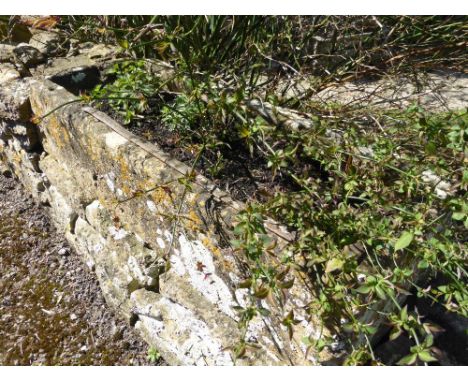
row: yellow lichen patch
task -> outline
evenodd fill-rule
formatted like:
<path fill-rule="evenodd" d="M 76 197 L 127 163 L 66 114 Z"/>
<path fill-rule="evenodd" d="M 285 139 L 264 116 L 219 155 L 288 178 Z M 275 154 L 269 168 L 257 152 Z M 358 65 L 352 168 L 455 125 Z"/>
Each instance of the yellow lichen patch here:
<path fill-rule="evenodd" d="M 119 154 L 115 158 L 118 164 L 120 169 L 120 173 L 118 175 L 118 179 L 120 183 L 122 192 L 126 195 L 130 195 L 137 190 L 132 190 L 133 177 L 131 175 L 129 166 L 126 158 Z"/>
<path fill-rule="evenodd" d="M 99 202 L 103 207 L 108 209 L 111 210 L 115 209 L 118 203 L 118 200 L 115 198 L 112 199 L 114 200 L 109 200 L 108 198 L 101 196 L 99 196 L 98 199 Z M 108 196 L 110 195 L 105 195 Z"/>
<path fill-rule="evenodd" d="M 162 204 L 164 201 L 169 202 L 170 200 L 170 196 L 167 190 L 163 187 L 157 187 L 155 190 L 150 193 L 150 195 L 152 199 L 156 205 Z"/>
<path fill-rule="evenodd" d="M 66 147 L 70 142 L 70 138 L 69 134 L 66 129 L 61 128 L 60 123 L 55 115 L 51 115 L 47 121 L 45 122 L 47 131 L 52 138 L 52 140 L 59 149 Z"/>
<path fill-rule="evenodd" d="M 225 272 L 234 272 L 236 271 L 235 267 L 231 261 L 227 259 L 222 256 L 217 257 L 220 259 L 221 259 L 221 264 Z M 219 252 L 221 256 L 221 251 L 219 251 Z"/>
<path fill-rule="evenodd" d="M 185 228 L 190 232 L 200 232 L 203 225 L 203 223 L 194 210 L 190 210 L 187 214 L 186 216 L 183 220 Z"/>
<path fill-rule="evenodd" d="M 18 152 L 14 152 L 12 156 L 13 161 L 17 163 L 19 165 L 21 165 L 23 159 L 21 154 Z"/>
<path fill-rule="evenodd" d="M 41 116 L 45 114 L 47 112 L 44 110 L 48 109 L 48 105 L 43 105 L 36 96 L 31 96 L 30 99 L 31 108 L 35 115 Z M 46 102 L 46 100 L 43 100 L 43 102 Z"/>
<path fill-rule="evenodd" d="M 205 236 L 201 241 L 204 246 L 216 257 L 220 258 L 221 256 L 221 252 L 219 248 L 213 243 L 211 239 Z"/>
<path fill-rule="evenodd" d="M 137 189 L 141 192 L 142 196 L 146 196 L 151 199 L 157 205 L 168 199 L 168 192 L 170 192 L 170 189 L 161 186 L 161 187 L 153 183 L 148 179 L 143 179 L 145 180 L 140 180 L 136 183 Z"/>
<path fill-rule="evenodd" d="M 98 149 L 96 146 L 96 142 L 92 135 L 85 135 L 86 141 L 86 145 L 85 147 L 88 155 L 90 159 L 94 162 L 98 162 L 102 161 L 102 153 Z"/>
<path fill-rule="evenodd" d="M 142 191 L 144 192 L 151 189 L 155 187 L 154 185 L 150 184 L 149 180 L 147 179 L 140 179 L 135 182 L 137 189 Z"/>

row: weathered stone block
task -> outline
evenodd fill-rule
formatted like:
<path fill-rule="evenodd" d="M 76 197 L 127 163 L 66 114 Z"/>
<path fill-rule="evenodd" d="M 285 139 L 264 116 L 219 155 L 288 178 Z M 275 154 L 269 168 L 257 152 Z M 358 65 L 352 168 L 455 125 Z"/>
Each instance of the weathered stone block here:
<path fill-rule="evenodd" d="M 13 62 L 15 57 L 14 52 L 15 45 L 4 44 L 0 44 L 0 63 L 9 62 Z"/>
<path fill-rule="evenodd" d="M 27 67 L 32 67 L 36 65 L 45 61 L 46 57 L 36 48 L 30 45 L 25 43 L 21 43 L 16 46 L 13 51 L 15 56 L 17 60 Z"/>
<path fill-rule="evenodd" d="M 3 84 L 20 78 L 21 76 L 17 69 L 16 69 L 15 65 L 8 63 L 2 63 L 4 64 L 0 64 L 0 86 L 3 86 Z"/>
<path fill-rule="evenodd" d="M 112 45 L 100 44 L 96 44 L 98 45 L 94 45 L 86 52 L 88 57 L 91 59 L 99 59 L 114 58 L 116 55 L 118 51 L 118 47 Z"/>
<path fill-rule="evenodd" d="M 29 41 L 29 45 L 35 48 L 42 54 L 46 56 L 51 56 L 59 54 L 64 49 L 60 47 L 64 39 L 57 33 L 48 31 L 36 30 L 32 30 L 33 33 Z"/>
<path fill-rule="evenodd" d="M 11 120 L 26 122 L 31 118 L 32 114 L 29 98 L 31 80 L 28 78 L 4 83 L 0 89 L 0 117 Z"/>

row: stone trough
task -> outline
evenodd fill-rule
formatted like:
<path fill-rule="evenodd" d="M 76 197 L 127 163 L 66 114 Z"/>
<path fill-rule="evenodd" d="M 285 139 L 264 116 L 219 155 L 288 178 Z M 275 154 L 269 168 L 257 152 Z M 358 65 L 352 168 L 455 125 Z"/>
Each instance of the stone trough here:
<path fill-rule="evenodd" d="M 251 345 L 245 357 L 235 360 L 233 355 L 242 335 L 235 306 L 245 307 L 248 302 L 247 292 L 235 286 L 246 276 L 242 255 L 233 251 L 229 243 L 235 218 L 242 206 L 198 174 L 187 189 L 183 181 L 191 172 L 191 168 L 167 155 L 156 146 L 138 138 L 106 115 L 81 103 L 73 93 L 49 79 L 60 78 L 63 86 L 74 76 L 82 80 L 89 74 L 95 76 L 101 62 L 86 53 L 70 58 L 49 58 L 45 64 L 38 64 L 41 60 L 30 61 L 23 55 L 20 62 L 13 49 L 3 45 L 0 69 L 0 169 L 14 174 L 37 201 L 48 207 L 53 221 L 97 276 L 108 305 L 117 311 L 136 327 L 147 342 L 158 349 L 167 362 L 174 365 L 309 365 L 319 363 L 313 353 L 308 354 L 301 338 L 319 335 L 320 329 L 304 319 L 306 313 L 295 309 L 296 319 L 300 320 L 291 339 L 281 321 L 292 306 L 280 307 L 266 300 L 261 304 L 272 312 L 268 317 L 257 316 L 248 325 L 246 338 Z M 312 298 L 305 285 L 298 280 L 289 291 L 289 299 L 296 306 L 305 306 Z M 267 228 L 278 249 L 283 247 L 290 235 L 273 222 L 267 222 Z M 321 360 L 333 360 L 336 356 L 326 351 L 321 354 Z M 40 52 L 41 56 L 58 50 L 49 47 Z M 43 41 L 35 32 L 35 41 Z M 28 54 L 34 54 L 33 46 Z"/>

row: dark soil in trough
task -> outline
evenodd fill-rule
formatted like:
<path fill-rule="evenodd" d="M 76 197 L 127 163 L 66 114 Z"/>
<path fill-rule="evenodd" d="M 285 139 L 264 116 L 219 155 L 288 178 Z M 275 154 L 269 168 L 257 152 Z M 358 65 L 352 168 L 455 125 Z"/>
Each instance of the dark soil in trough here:
<path fill-rule="evenodd" d="M 216 155 L 212 152 L 206 151 L 195 165 L 195 170 L 209 179 L 222 190 L 230 194 L 232 198 L 243 202 L 250 201 L 257 201 L 261 202 L 273 197 L 276 191 L 289 191 L 297 189 L 295 183 L 284 174 L 279 172 L 274 179 L 271 171 L 267 166 L 267 161 L 262 157 L 252 157 L 245 146 L 239 141 L 229 143 L 230 147 L 224 146 L 219 149 L 223 157 L 223 167 L 217 174 L 210 172 L 217 160 Z M 102 105 L 99 109 L 109 115 L 127 129 L 137 135 L 158 146 L 165 152 L 191 167 L 198 153 L 190 149 L 191 145 L 186 142 L 182 142 L 178 133 L 170 130 L 161 122 L 151 118 L 135 121 L 127 125 L 123 124 L 123 118 L 108 105 Z"/>

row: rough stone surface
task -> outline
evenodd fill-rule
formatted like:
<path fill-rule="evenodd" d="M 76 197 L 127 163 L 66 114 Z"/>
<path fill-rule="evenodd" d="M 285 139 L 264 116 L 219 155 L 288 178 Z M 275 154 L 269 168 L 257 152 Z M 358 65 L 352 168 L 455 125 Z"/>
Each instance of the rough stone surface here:
<path fill-rule="evenodd" d="M 35 125 L 31 123 L 23 122 L 16 122 L 6 120 L 8 121 L 0 121 L 0 137 L 11 140 L 11 144 L 15 146 L 18 150 L 23 149 L 29 152 L 33 151 L 38 145 L 40 140 L 39 135 L 39 128 Z"/>
<path fill-rule="evenodd" d="M 374 80 L 364 79 L 360 81 L 353 81 L 337 83 L 317 93 L 314 89 L 317 85 L 317 78 L 305 76 L 297 76 L 280 82 L 276 90 L 276 94 L 283 99 L 302 98 L 306 97 L 315 102 L 324 103 L 339 103 L 347 106 L 393 108 L 403 109 L 414 103 L 418 103 L 423 107 L 432 111 L 441 111 L 462 109 L 468 104 L 468 74 L 461 72 L 456 72 L 445 70 L 439 70 L 426 73 L 422 72 L 417 73 L 413 76 L 389 76 Z"/>
<path fill-rule="evenodd" d="M 11 62 L 13 61 L 15 56 L 13 51 L 15 47 L 14 45 L 4 44 L 0 44 L 0 63 L 5 62 Z"/>
<path fill-rule="evenodd" d="M 21 43 L 16 46 L 13 51 L 17 60 L 21 63 L 27 67 L 32 67 L 44 61 L 45 61 L 45 56 L 36 48 L 30 45 L 25 43 Z"/>
<path fill-rule="evenodd" d="M 29 98 L 29 91 L 30 93 L 29 85 L 31 80 L 28 78 L 17 80 L 4 83 L 0 89 L 0 118 L 22 121 L 28 121 L 31 117 L 31 108 Z"/>
<path fill-rule="evenodd" d="M 58 33 L 46 31 L 38 30 L 33 32 L 33 34 L 29 42 L 29 45 L 38 50 L 42 54 L 46 56 L 51 56 L 59 54 L 61 49 L 61 45 L 62 39 Z"/>
<path fill-rule="evenodd" d="M 17 69 L 16 69 L 15 65 L 11 64 L 4 64 L 0 66 L 0 86 L 12 80 L 19 79 L 21 76 Z"/>
<path fill-rule="evenodd" d="M 87 56 L 91 59 L 100 59 L 114 57 L 118 51 L 118 48 L 114 46 L 102 44 L 96 44 L 98 45 L 93 45 L 87 52 Z"/>
<path fill-rule="evenodd" d="M 385 78 L 375 81 L 366 81 L 345 83 L 326 89 L 313 97 L 316 101 L 329 102 L 338 102 L 346 105 L 373 106 L 389 108 L 405 108 L 414 103 L 418 103 L 425 108 L 434 111 L 440 111 L 455 110 L 465 108 L 468 103 L 468 75 L 464 73 L 459 73 L 447 71 L 437 71 L 430 73 L 420 73 L 417 78 L 397 77 Z"/>

